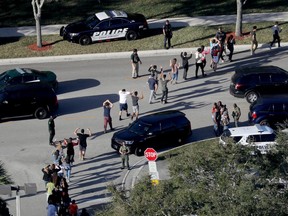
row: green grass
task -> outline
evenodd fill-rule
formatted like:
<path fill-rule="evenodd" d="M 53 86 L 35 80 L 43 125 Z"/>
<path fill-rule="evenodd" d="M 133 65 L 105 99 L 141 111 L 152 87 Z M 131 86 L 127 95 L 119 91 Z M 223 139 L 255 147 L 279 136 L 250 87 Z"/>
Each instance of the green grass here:
<path fill-rule="evenodd" d="M 87 15 L 104 10 L 111 9 L 120 9 L 129 12 L 136 12 L 144 14 L 148 18 L 160 18 L 186 16 L 200 16 L 215 15 L 236 14 L 236 1 L 234 0 L 181 0 L 171 0 L 169 1 L 163 0 L 101 0 L 101 4 L 96 0 L 46 0 L 42 9 L 42 24 L 51 24 L 68 23 L 82 18 Z M 0 27 L 9 26 L 35 25 L 31 3 L 31 0 L 0 0 Z M 288 7 L 287 0 L 248 0 L 243 9 L 243 13 L 252 13 L 269 12 L 288 11 Z"/>
<path fill-rule="evenodd" d="M 144 38 L 133 41 L 120 40 L 111 42 L 94 43 L 94 44 L 86 46 L 82 46 L 78 44 L 63 41 L 61 37 L 56 35 L 50 36 L 43 36 L 43 40 L 51 44 L 52 48 L 46 51 L 33 51 L 28 48 L 28 46 L 36 42 L 36 37 L 24 37 L 19 39 L 12 39 L 2 42 L 1 48 L 0 59 L 10 58 L 31 57 L 49 56 L 68 55 L 79 54 L 100 53 L 113 52 L 130 51 L 134 48 L 141 50 L 150 50 L 163 49 L 163 36 L 159 30 L 155 30 L 153 36 L 149 36 Z M 174 31 L 174 35 L 172 39 L 172 44 L 176 48 L 181 48 L 198 47 L 202 45 L 209 46 L 209 38 L 213 37 L 217 30 L 217 26 L 196 26 L 192 27 L 181 28 Z M 257 23 L 258 28 L 257 37 L 259 43 L 269 43 L 272 39 L 271 30 L 272 22 L 265 22 L 263 23 Z M 288 36 L 287 31 L 288 27 L 288 23 L 279 24 L 283 29 L 281 35 L 282 42 L 288 42 Z M 250 37 L 245 37 L 240 40 L 236 39 L 236 44 L 240 45 L 243 44 L 250 44 Z M 223 25 L 223 29 L 227 32 L 233 32 L 235 27 L 236 26 L 232 25 Z M 243 24 L 243 32 L 249 32 L 254 24 Z"/>

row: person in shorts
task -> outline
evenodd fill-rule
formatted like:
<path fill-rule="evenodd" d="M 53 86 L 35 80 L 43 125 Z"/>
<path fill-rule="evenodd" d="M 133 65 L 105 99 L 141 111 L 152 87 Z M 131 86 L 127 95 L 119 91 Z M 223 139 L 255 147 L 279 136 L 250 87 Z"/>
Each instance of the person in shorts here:
<path fill-rule="evenodd" d="M 120 107 L 119 115 L 119 120 L 122 120 L 122 111 L 125 111 L 126 112 L 126 116 L 129 117 L 130 115 L 128 112 L 128 108 L 127 99 L 128 95 L 130 95 L 132 94 L 124 89 L 123 89 L 119 91 L 119 109 Z"/>
<path fill-rule="evenodd" d="M 75 136 L 76 134 L 79 140 L 79 158 L 80 160 L 84 160 L 85 158 L 86 151 L 87 145 L 87 138 L 91 136 L 92 134 L 91 135 L 91 130 L 88 128 L 87 127 L 88 134 L 83 133 L 86 131 L 83 129 L 82 128 L 80 133 L 78 133 L 78 130 L 81 128 L 76 128 L 74 132 Z"/>
<path fill-rule="evenodd" d="M 142 92 L 141 96 L 138 96 L 138 92 L 136 91 L 134 91 L 131 96 L 132 100 L 132 108 L 133 112 L 131 116 L 131 120 L 133 121 L 133 117 L 135 116 L 136 120 L 138 119 L 139 111 L 139 106 L 138 101 L 144 98 L 143 94 Z"/>

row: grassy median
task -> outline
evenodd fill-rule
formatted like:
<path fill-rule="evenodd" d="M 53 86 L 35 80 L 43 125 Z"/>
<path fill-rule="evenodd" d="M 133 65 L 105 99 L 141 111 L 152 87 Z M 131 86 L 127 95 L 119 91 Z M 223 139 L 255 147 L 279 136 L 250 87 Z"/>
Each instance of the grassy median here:
<path fill-rule="evenodd" d="M 36 51 L 29 48 L 30 45 L 36 43 L 36 37 L 28 37 L 4 39 L 2 41 L 0 59 L 12 58 L 29 57 L 52 56 L 65 55 L 112 52 L 130 51 L 134 48 L 141 50 L 150 50 L 163 49 L 163 36 L 159 30 L 152 30 L 151 34 L 146 37 L 133 41 L 120 40 L 109 42 L 99 42 L 86 46 L 82 46 L 78 44 L 63 41 L 61 37 L 57 35 L 47 36 L 43 36 L 43 42 L 48 43 L 43 48 L 47 48 L 42 51 Z M 174 30 L 174 35 L 172 39 L 172 45 L 176 48 L 181 48 L 198 47 L 202 45 L 209 46 L 209 38 L 213 37 L 217 30 L 218 26 L 196 26 L 194 27 L 187 27 Z M 269 43 L 272 39 L 271 27 L 273 26 L 273 22 L 265 22 L 256 24 L 258 28 L 257 37 L 259 43 Z M 244 37 L 236 39 L 236 44 L 250 44 L 249 32 L 254 24 L 243 24 L 243 33 L 247 33 Z M 280 26 L 284 29 L 280 35 L 282 42 L 288 42 L 288 23 L 280 23 Z M 222 25 L 224 30 L 228 33 L 230 32 L 234 32 L 235 25 Z"/>

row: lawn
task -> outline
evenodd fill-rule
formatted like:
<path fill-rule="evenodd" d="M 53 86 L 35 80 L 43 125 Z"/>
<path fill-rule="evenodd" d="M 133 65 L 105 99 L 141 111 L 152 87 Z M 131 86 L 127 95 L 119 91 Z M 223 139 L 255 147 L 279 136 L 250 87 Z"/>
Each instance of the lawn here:
<path fill-rule="evenodd" d="M 36 51 L 29 49 L 29 45 L 36 43 L 36 37 L 28 37 L 7 39 L 2 41 L 0 59 L 12 58 L 29 57 L 54 56 L 63 55 L 98 53 L 130 51 L 134 48 L 141 50 L 150 50 L 163 49 L 163 36 L 159 30 L 153 30 L 153 34 L 144 38 L 133 41 L 120 40 L 111 42 L 94 43 L 94 44 L 86 46 L 82 46 L 78 44 L 63 41 L 61 37 L 57 35 L 47 36 L 43 36 L 43 41 L 47 42 L 49 46 L 47 50 L 41 51 Z M 213 37 L 217 30 L 217 26 L 195 26 L 193 27 L 189 27 L 177 29 L 174 31 L 174 35 L 172 39 L 172 45 L 176 48 L 181 48 L 198 47 L 202 45 L 209 46 L 209 38 Z M 257 36 L 259 43 L 269 43 L 272 39 L 271 30 L 272 22 L 265 22 L 263 23 L 257 23 L 258 29 Z M 283 29 L 281 35 L 282 41 L 288 42 L 288 36 L 287 31 L 288 27 L 288 23 L 284 23 L 280 25 Z M 250 44 L 250 39 L 248 35 L 244 37 L 236 40 L 236 44 L 240 45 L 243 44 Z M 234 31 L 235 26 L 231 24 L 232 25 L 223 25 L 223 29 L 228 33 Z M 243 24 L 243 32 L 249 32 L 254 24 Z M 194 52 L 196 50 L 190 50 Z"/>

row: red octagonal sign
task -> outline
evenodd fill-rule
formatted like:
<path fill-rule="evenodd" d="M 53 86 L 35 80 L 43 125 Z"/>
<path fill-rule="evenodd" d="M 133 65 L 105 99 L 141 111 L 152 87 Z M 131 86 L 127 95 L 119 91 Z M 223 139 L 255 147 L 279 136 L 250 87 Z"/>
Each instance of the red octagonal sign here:
<path fill-rule="evenodd" d="M 158 156 L 158 153 L 152 148 L 148 148 L 144 151 L 144 155 L 148 161 L 156 161 Z"/>

